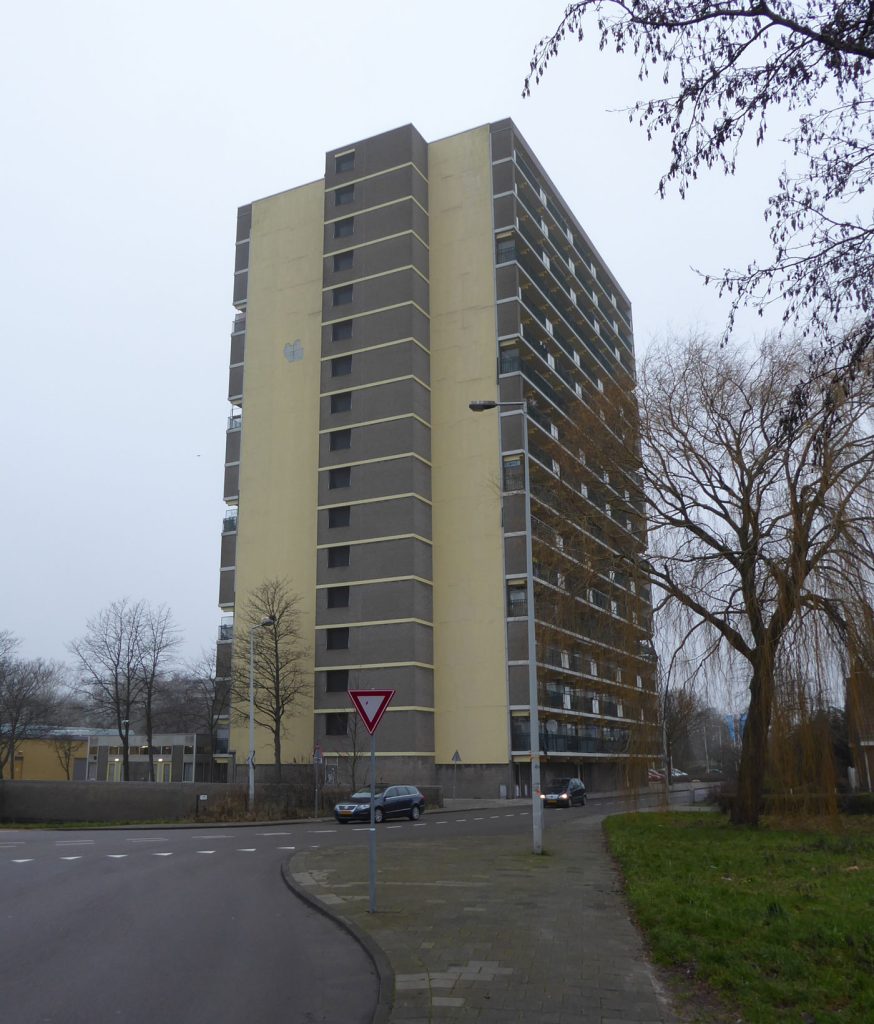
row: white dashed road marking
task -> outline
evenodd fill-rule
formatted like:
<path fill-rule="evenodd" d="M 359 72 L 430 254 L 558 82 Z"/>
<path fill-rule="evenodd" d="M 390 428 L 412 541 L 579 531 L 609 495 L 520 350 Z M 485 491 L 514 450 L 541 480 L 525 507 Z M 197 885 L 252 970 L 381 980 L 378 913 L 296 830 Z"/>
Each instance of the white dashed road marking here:
<path fill-rule="evenodd" d="M 334 834 L 337 830 L 335 829 L 329 829 L 325 830 L 309 830 L 310 834 Z"/>
<path fill-rule="evenodd" d="M 75 856 L 66 856 L 59 858 L 65 861 L 72 861 L 82 859 L 81 855 L 77 855 Z"/>
<path fill-rule="evenodd" d="M 151 855 L 156 856 L 166 857 L 171 856 L 174 854 L 171 852 L 156 852 Z"/>
<path fill-rule="evenodd" d="M 238 848 L 237 852 L 241 852 L 252 853 L 256 852 L 256 848 Z"/>
<path fill-rule="evenodd" d="M 468 820 L 466 819 L 455 819 L 456 823 L 465 822 Z"/>
<path fill-rule="evenodd" d="M 294 834 L 290 832 L 266 832 L 264 833 L 258 833 L 258 835 L 265 836 L 286 836 Z"/>
<path fill-rule="evenodd" d="M 213 854 L 217 851 L 211 850 L 197 850 L 199 851 L 195 851 L 199 854 L 203 854 L 206 855 Z"/>
<path fill-rule="evenodd" d="M 125 854 L 110 854 L 105 856 L 110 859 L 120 859 L 125 858 L 129 855 Z"/>
<path fill-rule="evenodd" d="M 387 829 L 398 829 L 404 827 L 400 825 L 390 825 L 385 827 L 387 827 Z"/>
<path fill-rule="evenodd" d="M 293 846 L 281 846 L 277 849 L 284 850 L 293 850 L 296 848 Z"/>
<path fill-rule="evenodd" d="M 149 843 L 166 842 L 169 840 L 166 838 L 129 838 L 125 841 L 132 843 Z"/>
<path fill-rule="evenodd" d="M 414 822 L 413 827 L 426 827 L 426 823 L 415 823 Z"/>
<path fill-rule="evenodd" d="M 83 845 L 92 844 L 96 841 L 92 840 L 76 840 L 74 841 L 56 841 L 55 845 L 59 846 L 78 845 Z"/>
<path fill-rule="evenodd" d="M 16 863 L 25 863 L 32 862 L 33 858 L 27 858 L 25 859 L 15 859 L 11 862 Z"/>

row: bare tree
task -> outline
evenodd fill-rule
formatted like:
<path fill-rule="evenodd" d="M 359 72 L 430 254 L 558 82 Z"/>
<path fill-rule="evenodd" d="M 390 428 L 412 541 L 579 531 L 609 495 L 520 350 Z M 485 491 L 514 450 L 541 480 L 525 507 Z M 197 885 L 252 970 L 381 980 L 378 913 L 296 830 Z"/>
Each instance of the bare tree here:
<path fill-rule="evenodd" d="M 704 660 L 723 653 L 746 666 L 749 694 L 733 820 L 737 823 L 757 823 L 781 653 L 790 640 L 795 647 L 816 635 L 811 657 L 827 658 L 828 622 L 846 602 L 847 565 L 872 567 L 871 539 L 874 444 L 869 428 L 870 394 L 836 395 L 841 415 L 813 409 L 787 435 L 784 414 L 795 387 L 808 368 L 807 355 L 800 344 L 766 344 L 756 353 L 746 353 L 694 338 L 684 344 L 651 350 L 640 375 L 642 471 L 648 495 L 651 548 L 646 568 L 668 603 L 685 613 L 686 629 L 681 645 L 693 636 L 702 646 Z"/>
<path fill-rule="evenodd" d="M 792 415 L 802 417 L 814 394 L 828 404 L 835 379 L 847 386 L 860 370 L 874 339 L 874 225 L 865 193 L 874 175 L 874 95 L 871 88 L 874 53 L 871 0 L 794 1 L 784 0 L 661 0 L 634 4 L 623 0 L 583 0 L 569 4 L 557 29 L 535 46 L 524 94 L 540 79 L 566 37 L 581 39 L 590 23 L 601 47 L 633 52 L 640 59 L 639 78 L 657 74 L 672 92 L 640 102 L 628 112 L 651 136 L 662 129 L 671 135 L 671 161 L 659 187 L 662 193 L 674 182 L 682 195 L 702 170 L 715 166 L 733 174 L 742 137 L 752 131 L 758 145 L 766 136 L 768 115 L 778 106 L 791 126 L 783 141 L 798 173 L 783 169 L 766 209 L 774 252 L 772 262 L 715 274 L 720 290 L 735 295 L 734 308 L 747 301 L 760 309 L 779 299 L 785 317 L 824 342 L 807 375 L 797 381 Z M 850 332 L 835 326 L 847 320 L 858 321 Z"/>
<path fill-rule="evenodd" d="M 228 714 L 230 697 L 228 681 L 216 677 L 215 651 L 204 651 L 199 659 L 187 665 L 183 671 L 162 680 L 157 694 L 156 719 L 160 729 L 189 731 L 202 735 L 208 735 L 210 753 L 215 754 L 218 745 L 217 736 L 220 723 Z M 214 763 L 211 759 L 209 781 L 213 780 Z"/>
<path fill-rule="evenodd" d="M 62 679 L 60 666 L 40 659 L 25 660 L 11 657 L 10 653 L 16 645 L 8 636 L 5 643 L 6 655 L 0 657 L 0 779 L 8 765 L 10 778 L 14 778 L 15 755 L 22 741 L 46 736 L 50 731 L 55 711 L 59 698 Z"/>
<path fill-rule="evenodd" d="M 301 627 L 300 597 L 292 591 L 288 580 L 274 578 L 266 580 L 249 593 L 237 615 L 237 622 L 241 628 L 237 634 L 234 653 L 233 697 L 237 718 L 244 721 L 248 717 L 249 697 L 249 631 L 254 639 L 253 673 L 254 685 L 254 715 L 256 723 L 270 732 L 273 742 L 275 776 L 277 781 L 281 781 L 282 739 L 287 730 L 289 721 L 306 696 L 311 693 L 312 681 L 303 669 L 310 649 L 304 643 Z"/>
<path fill-rule="evenodd" d="M 123 780 L 130 781 L 129 740 L 133 728 L 135 715 L 139 712 L 144 684 L 141 670 L 143 631 L 143 602 L 132 603 L 126 598 L 114 602 L 88 621 L 84 636 L 70 643 L 69 649 L 76 659 L 81 672 L 80 693 L 93 711 L 116 728 L 122 747 Z"/>
<path fill-rule="evenodd" d="M 180 642 L 179 633 L 169 609 L 163 605 L 153 608 L 147 602 L 139 602 L 136 608 L 140 626 L 139 630 L 138 653 L 139 671 L 141 678 L 140 699 L 143 715 L 143 723 L 148 745 L 149 782 L 155 780 L 153 737 L 154 733 L 153 710 L 157 684 Z"/>

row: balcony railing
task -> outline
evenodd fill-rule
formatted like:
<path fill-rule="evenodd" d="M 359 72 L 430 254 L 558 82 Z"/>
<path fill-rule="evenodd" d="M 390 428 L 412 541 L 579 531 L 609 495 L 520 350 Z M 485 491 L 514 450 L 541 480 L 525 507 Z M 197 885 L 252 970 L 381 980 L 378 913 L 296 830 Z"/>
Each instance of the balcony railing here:
<path fill-rule="evenodd" d="M 244 333 L 246 329 L 246 312 L 241 312 L 234 317 L 232 328 L 232 333 L 236 334 L 239 333 Z"/>
<path fill-rule="evenodd" d="M 242 421 L 242 413 L 236 413 L 230 415 L 228 418 L 228 423 L 227 430 L 237 430 L 241 429 Z"/>
<path fill-rule="evenodd" d="M 237 527 L 238 515 L 236 510 L 232 511 L 234 512 L 226 513 L 223 519 L 222 528 L 222 533 L 233 533 L 237 531 Z"/>
<path fill-rule="evenodd" d="M 222 622 L 218 628 L 218 641 L 223 642 L 233 641 L 234 627 L 233 622 L 229 623 Z"/>

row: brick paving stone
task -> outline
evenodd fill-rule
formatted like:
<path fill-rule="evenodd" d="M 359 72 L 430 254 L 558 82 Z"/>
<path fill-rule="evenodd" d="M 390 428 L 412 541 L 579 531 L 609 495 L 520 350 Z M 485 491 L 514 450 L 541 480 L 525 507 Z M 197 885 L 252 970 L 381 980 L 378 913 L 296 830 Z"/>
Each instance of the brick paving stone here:
<path fill-rule="evenodd" d="M 378 857 L 377 914 L 368 914 L 366 847 L 322 847 L 293 854 L 288 869 L 308 898 L 320 898 L 326 911 L 346 918 L 385 952 L 395 974 L 395 999 L 387 1024 L 451 1021 L 460 1024 L 677 1024 L 670 1007 L 665 1004 L 621 894 L 619 879 L 607 850 L 593 801 L 585 811 L 557 819 L 547 815 L 544 844 L 549 857 L 533 857 L 526 837 L 508 836 L 443 838 L 441 829 L 417 830 L 415 840 L 379 844 Z"/>

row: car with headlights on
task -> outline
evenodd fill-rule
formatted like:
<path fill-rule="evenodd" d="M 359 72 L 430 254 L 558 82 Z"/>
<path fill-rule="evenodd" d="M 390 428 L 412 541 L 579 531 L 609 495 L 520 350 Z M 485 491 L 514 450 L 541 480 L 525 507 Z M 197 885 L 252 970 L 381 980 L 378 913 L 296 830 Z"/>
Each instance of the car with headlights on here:
<path fill-rule="evenodd" d="M 584 807 L 587 801 L 586 789 L 584 784 L 579 778 L 561 778 L 547 783 L 542 792 L 541 797 L 544 807 L 570 807 L 576 804 Z"/>
<path fill-rule="evenodd" d="M 414 786 L 403 785 L 379 786 L 374 795 L 374 820 L 376 824 L 393 817 L 406 817 L 415 822 L 425 810 L 425 799 L 422 793 Z M 371 794 L 369 788 L 355 792 L 348 800 L 337 803 L 334 808 L 334 814 L 337 821 L 343 823 L 350 821 L 370 821 Z"/>

